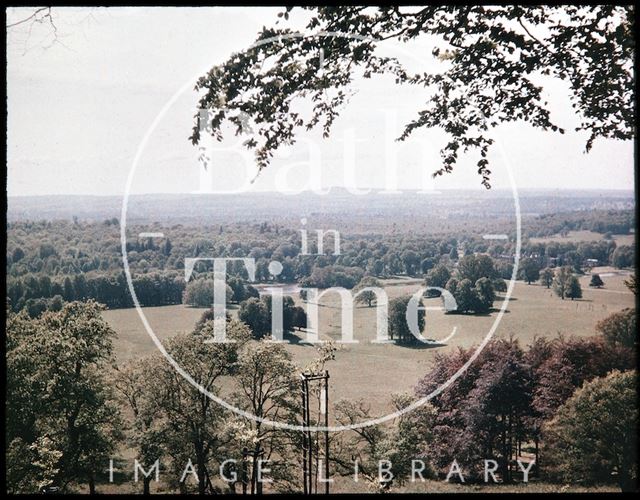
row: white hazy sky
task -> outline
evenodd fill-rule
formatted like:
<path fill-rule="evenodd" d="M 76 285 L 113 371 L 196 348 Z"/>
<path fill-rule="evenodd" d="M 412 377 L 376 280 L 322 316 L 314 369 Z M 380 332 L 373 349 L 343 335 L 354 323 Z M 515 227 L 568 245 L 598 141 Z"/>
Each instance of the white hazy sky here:
<path fill-rule="evenodd" d="M 278 8 L 120 8 L 72 9 L 52 8 L 59 35 L 58 42 L 51 45 L 47 25 L 13 28 L 7 34 L 8 138 L 8 195 L 79 194 L 122 195 L 134 157 L 151 124 L 174 95 L 175 99 L 151 134 L 132 179 L 132 192 L 198 192 L 210 182 L 197 161 L 195 148 L 188 141 L 197 97 L 192 87 L 196 77 L 252 43 L 261 26 L 274 24 Z M 259 177 L 252 189 L 272 190 L 286 180 L 290 189 L 312 188 L 316 185 L 382 188 L 395 168 L 398 189 L 435 188 L 481 188 L 474 166 L 476 158 L 463 159 L 453 174 L 429 182 L 428 174 L 439 167 L 438 152 L 446 137 L 438 131 L 422 131 L 400 146 L 391 140 L 414 115 L 423 96 L 418 89 L 400 89 L 385 77 L 356 84 L 358 91 L 337 122 L 331 138 L 322 140 L 314 133 L 305 136 Z M 507 164 L 511 166 L 518 188 L 633 189 L 633 143 L 599 140 L 590 154 L 583 153 L 587 134 L 570 132 L 564 135 L 536 131 L 525 124 L 510 124 L 494 132 L 499 144 L 491 154 L 494 187 L 508 187 Z M 255 167 L 233 149 L 212 154 L 213 189 L 220 191 L 241 189 Z M 549 82 L 547 96 L 557 123 L 570 130 L 576 123 L 562 83 Z M 430 57 L 429 44 L 425 40 L 409 47 L 393 46 L 384 49 L 415 68 L 434 63 L 421 57 Z M 30 10 L 8 9 L 8 23 L 23 18 Z M 314 175 L 308 174 L 308 158 L 316 158 L 322 168 Z M 176 96 L 181 86 L 187 90 Z M 233 140 L 222 145 L 231 148 Z"/>

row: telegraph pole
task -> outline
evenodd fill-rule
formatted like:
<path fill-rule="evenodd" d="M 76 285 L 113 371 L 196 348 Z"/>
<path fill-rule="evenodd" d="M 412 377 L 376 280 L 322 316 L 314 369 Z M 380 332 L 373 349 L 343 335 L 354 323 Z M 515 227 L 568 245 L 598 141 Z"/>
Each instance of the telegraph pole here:
<path fill-rule="evenodd" d="M 302 406 L 303 426 L 307 428 L 303 433 L 303 490 L 304 494 L 318 493 L 317 479 L 319 474 L 318 463 L 320 452 L 320 440 L 317 432 L 315 440 L 309 427 L 313 425 L 311 421 L 311 415 L 310 382 L 318 382 L 320 391 L 319 404 L 319 421 L 314 424 L 318 426 L 323 419 L 323 426 L 327 429 L 329 424 L 328 411 L 329 400 L 328 391 L 329 374 L 327 370 L 319 373 L 301 373 Z M 325 494 L 329 494 L 329 431 L 324 430 L 324 472 Z M 316 464 L 314 470 L 314 460 Z"/>

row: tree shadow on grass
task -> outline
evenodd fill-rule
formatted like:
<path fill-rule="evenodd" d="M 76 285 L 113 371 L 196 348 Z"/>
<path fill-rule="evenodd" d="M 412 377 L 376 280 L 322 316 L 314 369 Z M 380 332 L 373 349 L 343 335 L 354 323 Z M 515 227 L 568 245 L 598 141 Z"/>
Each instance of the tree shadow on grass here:
<path fill-rule="evenodd" d="M 496 301 L 503 301 L 507 298 L 503 296 L 500 296 L 495 298 Z M 515 297 L 510 297 L 509 299 L 510 303 L 512 301 L 518 301 L 519 299 Z"/>
<path fill-rule="evenodd" d="M 463 312 L 451 311 L 447 312 L 447 315 L 455 316 L 478 317 L 491 317 L 495 313 L 499 313 L 501 309 L 497 308 L 493 308 L 488 311 L 484 312 Z M 503 313 L 510 313 L 510 309 L 505 309 Z"/>
<path fill-rule="evenodd" d="M 439 342 L 437 340 L 433 340 L 430 342 L 421 342 L 417 340 L 413 341 L 404 341 L 394 340 L 391 344 L 396 346 L 401 347 L 417 350 L 429 349 L 446 346 L 448 344 Z"/>
<path fill-rule="evenodd" d="M 297 345 L 308 346 L 312 347 L 318 344 L 310 343 L 306 342 L 306 330 L 302 330 L 290 331 L 284 332 L 283 339 L 288 342 L 292 345 Z"/>

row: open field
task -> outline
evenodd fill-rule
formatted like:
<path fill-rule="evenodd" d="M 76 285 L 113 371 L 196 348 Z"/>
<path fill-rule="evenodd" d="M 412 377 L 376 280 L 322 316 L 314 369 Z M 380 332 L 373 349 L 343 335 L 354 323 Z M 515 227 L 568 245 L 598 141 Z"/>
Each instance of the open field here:
<path fill-rule="evenodd" d="M 148 355 L 155 351 L 155 345 L 146 331 L 136 310 L 137 309 L 117 309 L 104 312 L 105 317 L 119 335 L 114 343 L 117 357 L 119 361 L 134 359 Z M 144 312 L 158 338 L 162 341 L 176 334 L 192 330 L 195 324 L 202 314 L 202 310 L 178 305 L 174 306 L 152 307 L 144 308 Z"/>
<path fill-rule="evenodd" d="M 534 237 L 530 238 L 530 243 L 544 243 L 551 242 L 566 243 L 571 242 L 573 243 L 599 241 L 603 239 L 602 234 L 586 230 L 581 230 L 579 231 L 570 231 L 566 236 L 556 235 L 545 237 Z M 635 234 L 626 234 L 612 235 L 612 238 L 618 246 L 623 245 L 628 245 L 633 246 L 635 241 Z"/>
<path fill-rule="evenodd" d="M 410 391 L 428 370 L 436 353 L 449 351 L 458 347 L 470 347 L 480 342 L 488 333 L 498 316 L 498 311 L 484 316 L 447 314 L 432 310 L 427 311 L 425 337 L 444 340 L 456 327 L 456 334 L 443 346 L 402 346 L 391 344 L 383 345 L 370 343 L 375 337 L 375 307 L 356 306 L 354 310 L 354 334 L 358 344 L 345 345 L 336 355 L 336 360 L 329 363 L 332 400 L 364 398 L 371 405 L 372 413 L 381 416 L 389 409 L 390 397 L 394 392 Z M 580 300 L 561 300 L 551 291 L 540 285 L 517 282 L 504 314 L 495 331 L 495 337 L 514 336 L 526 347 L 537 336 L 553 337 L 559 334 L 585 336 L 593 335 L 595 323 L 613 312 L 635 305 L 634 295 L 622 284 L 629 271 L 616 271 L 611 268 L 597 268 L 606 284 L 601 290 L 588 288 L 589 274 L 580 278 L 584 297 Z M 105 311 L 104 316 L 118 333 L 116 352 L 119 360 L 141 357 L 156 352 L 155 346 L 144 329 L 135 309 Z M 161 341 L 177 333 L 191 330 L 204 310 L 181 306 L 144 308 L 145 315 Z M 324 296 L 319 308 L 320 330 L 322 338 L 340 339 L 341 323 L 339 297 L 335 294 Z M 305 332 L 295 332 L 288 347 L 299 365 L 303 366 L 315 358 L 317 353 L 314 346 L 298 342 Z M 396 280 L 385 287 L 389 298 L 414 293 L 420 286 L 416 280 L 404 282 Z M 440 306 L 440 299 L 425 300 L 425 305 L 435 307 Z M 502 299 L 495 302 L 496 310 L 502 306 Z M 237 313 L 237 309 L 230 308 L 232 314 Z"/>

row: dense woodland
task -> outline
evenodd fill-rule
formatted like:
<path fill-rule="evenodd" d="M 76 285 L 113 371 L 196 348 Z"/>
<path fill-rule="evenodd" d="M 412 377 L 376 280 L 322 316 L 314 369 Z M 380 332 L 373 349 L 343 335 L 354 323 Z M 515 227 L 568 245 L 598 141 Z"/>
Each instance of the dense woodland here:
<path fill-rule="evenodd" d="M 635 214 L 633 210 L 581 210 L 577 211 L 542 214 L 530 221 L 527 225 L 526 231 L 529 236 L 549 236 L 557 234 L 564 235 L 570 231 L 579 230 L 588 230 L 605 235 L 618 234 L 628 234 L 635 229 Z"/>
<path fill-rule="evenodd" d="M 280 282 L 320 288 L 336 286 L 352 289 L 366 276 L 381 278 L 397 276 L 423 277 L 436 266 L 443 265 L 452 273 L 461 257 L 484 253 L 493 259 L 494 269 L 488 278 L 510 279 L 515 248 L 514 239 L 493 241 L 483 239 L 482 235 L 462 230 L 436 235 L 425 235 L 384 225 L 382 220 L 378 231 L 364 236 L 341 233 L 340 255 L 334 255 L 333 236 L 327 232 L 324 243 L 324 255 L 315 255 L 317 242 L 310 230 L 308 255 L 301 255 L 301 235 L 299 227 L 262 222 L 208 226 L 203 230 L 187 225 L 154 226 L 155 230 L 164 232 L 166 237 L 160 240 L 134 237 L 141 231 L 148 231 L 148 227 L 128 227 L 127 256 L 138 301 L 145 307 L 182 303 L 185 297 L 184 258 L 203 257 L 250 257 L 256 259 L 256 279 L 257 283 Z M 7 226 L 7 297 L 14 312 L 26 308 L 33 317 L 48 309 L 59 309 L 64 301 L 94 299 L 110 308 L 133 307 L 123 268 L 118 219 L 108 219 L 101 223 L 66 221 L 10 222 Z M 622 268 L 634 266 L 634 247 L 615 244 L 610 234 L 629 233 L 635 217 L 631 211 L 608 211 L 533 217 L 525 226 L 521 256 L 535 262 L 535 267 L 542 268 L 569 265 L 576 272 L 582 271 L 588 259 Z M 531 243 L 527 237 L 587 228 L 601 233 L 606 239 L 594 242 L 565 242 Z M 191 280 L 209 277 L 211 263 L 198 262 Z M 240 262 L 229 265 L 228 274 L 247 281 L 246 271 Z M 268 265 L 273 259 L 279 261 L 284 269 L 277 277 L 269 274 Z M 236 295 L 236 302 L 249 298 L 240 293 Z M 474 276 L 473 287 L 480 276 Z"/>

